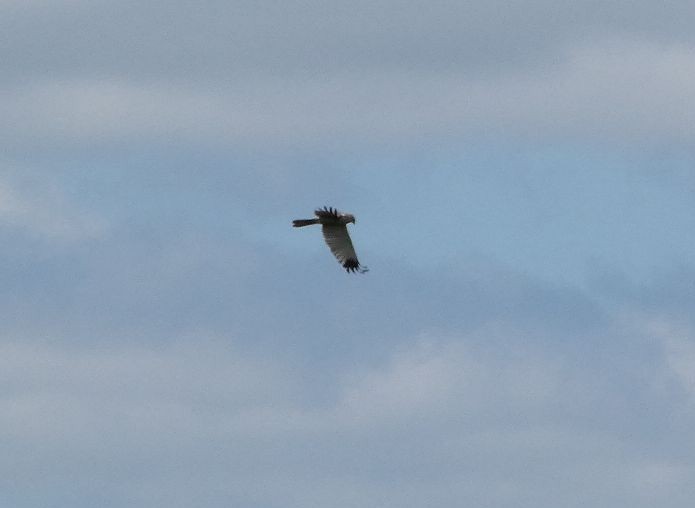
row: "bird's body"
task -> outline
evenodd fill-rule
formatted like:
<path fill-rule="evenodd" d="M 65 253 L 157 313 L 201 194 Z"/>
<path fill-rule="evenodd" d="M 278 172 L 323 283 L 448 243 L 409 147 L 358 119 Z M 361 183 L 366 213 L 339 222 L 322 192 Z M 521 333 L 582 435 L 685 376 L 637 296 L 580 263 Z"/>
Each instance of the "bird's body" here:
<path fill-rule="evenodd" d="M 322 224 L 322 230 L 324 238 L 331 251 L 345 269 L 349 272 L 353 272 L 357 271 L 363 273 L 369 269 L 360 265 L 349 235 L 347 229 L 347 224 L 351 223 L 355 224 L 355 218 L 352 214 L 342 213 L 333 208 L 325 207 L 324 208 L 315 210 L 316 219 L 299 219 L 293 221 L 293 227 L 301 227 L 318 224 Z"/>

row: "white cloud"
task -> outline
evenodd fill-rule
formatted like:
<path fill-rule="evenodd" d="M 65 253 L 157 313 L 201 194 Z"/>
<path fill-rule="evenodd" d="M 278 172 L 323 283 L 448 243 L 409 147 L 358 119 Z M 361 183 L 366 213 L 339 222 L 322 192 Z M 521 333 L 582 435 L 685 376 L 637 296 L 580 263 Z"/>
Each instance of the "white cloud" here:
<path fill-rule="evenodd" d="M 539 407 L 551 400 L 559 388 L 558 363 L 549 359 L 533 357 L 522 351 L 509 352 L 509 356 L 489 356 L 479 351 L 469 351 L 465 341 L 456 340 L 451 342 L 421 342 L 417 346 L 394 355 L 388 364 L 372 372 L 363 373 L 347 383 L 344 396 L 336 410 L 340 420 L 368 426 L 394 423 L 403 419 L 438 419 L 460 414 L 476 414 L 493 410 L 493 406 L 501 404 L 516 408 L 528 408 Z"/>
<path fill-rule="evenodd" d="M 25 231 L 32 235 L 52 239 L 71 240 L 98 235 L 105 226 L 104 222 L 93 214 L 86 213 L 72 205 L 59 187 L 44 180 L 33 178 L 26 182 L 31 185 L 18 185 L 16 178 L 0 177 L 0 228 L 4 227 L 16 230 Z M 14 168 L 9 173 L 17 173 L 20 171 Z"/>
<path fill-rule="evenodd" d="M 684 389 L 695 403 L 695 332 L 685 323 L 674 321 L 664 318 L 651 320 L 647 325 L 650 331 L 662 342 L 666 355 L 667 364 Z"/>
<path fill-rule="evenodd" d="M 638 489 L 647 495 L 658 494 L 665 489 L 668 489 L 690 481 L 695 477 L 695 469 L 690 465 L 680 464 L 676 462 L 656 461 L 640 464 L 636 464 L 632 469 L 627 471 L 628 475 L 633 482 L 634 488 Z"/>

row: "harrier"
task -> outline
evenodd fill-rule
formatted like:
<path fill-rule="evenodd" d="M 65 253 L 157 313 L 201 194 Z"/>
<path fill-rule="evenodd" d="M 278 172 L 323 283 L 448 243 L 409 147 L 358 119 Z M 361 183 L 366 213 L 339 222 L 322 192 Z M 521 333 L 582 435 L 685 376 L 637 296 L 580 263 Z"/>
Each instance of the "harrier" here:
<path fill-rule="evenodd" d="M 314 212 L 317 218 L 311 219 L 299 219 L 293 221 L 293 227 L 302 227 L 317 224 L 321 224 L 324 238 L 328 246 L 333 254 L 345 269 L 349 272 L 358 272 L 363 273 L 369 270 L 367 267 L 362 266 L 359 262 L 347 229 L 347 224 L 351 223 L 355 224 L 355 218 L 352 214 L 342 213 L 331 207 L 325 207 L 322 209 L 318 209 Z"/>

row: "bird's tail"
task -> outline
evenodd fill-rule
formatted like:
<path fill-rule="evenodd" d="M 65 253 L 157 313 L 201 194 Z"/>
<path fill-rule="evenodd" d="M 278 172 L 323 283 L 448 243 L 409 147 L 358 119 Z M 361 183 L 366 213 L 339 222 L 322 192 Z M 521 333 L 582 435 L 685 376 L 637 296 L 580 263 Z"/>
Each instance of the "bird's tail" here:
<path fill-rule="evenodd" d="M 301 227 L 320 223 L 318 219 L 299 219 L 297 220 L 293 220 L 293 227 Z"/>

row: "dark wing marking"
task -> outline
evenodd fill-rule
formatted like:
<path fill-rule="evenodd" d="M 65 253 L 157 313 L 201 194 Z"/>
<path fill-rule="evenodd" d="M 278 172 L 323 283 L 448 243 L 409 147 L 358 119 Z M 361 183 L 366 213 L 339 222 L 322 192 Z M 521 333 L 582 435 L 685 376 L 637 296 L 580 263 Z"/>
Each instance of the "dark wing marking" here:
<path fill-rule="evenodd" d="M 338 210 L 331 207 L 325 207 L 325 206 L 321 209 L 315 210 L 315 215 L 320 218 L 327 218 L 338 219 L 339 215 Z"/>
<path fill-rule="evenodd" d="M 323 225 L 322 230 L 324 238 L 332 253 L 345 269 L 349 272 L 353 272 L 358 271 L 363 273 L 366 269 L 360 265 L 346 226 L 337 225 Z"/>

